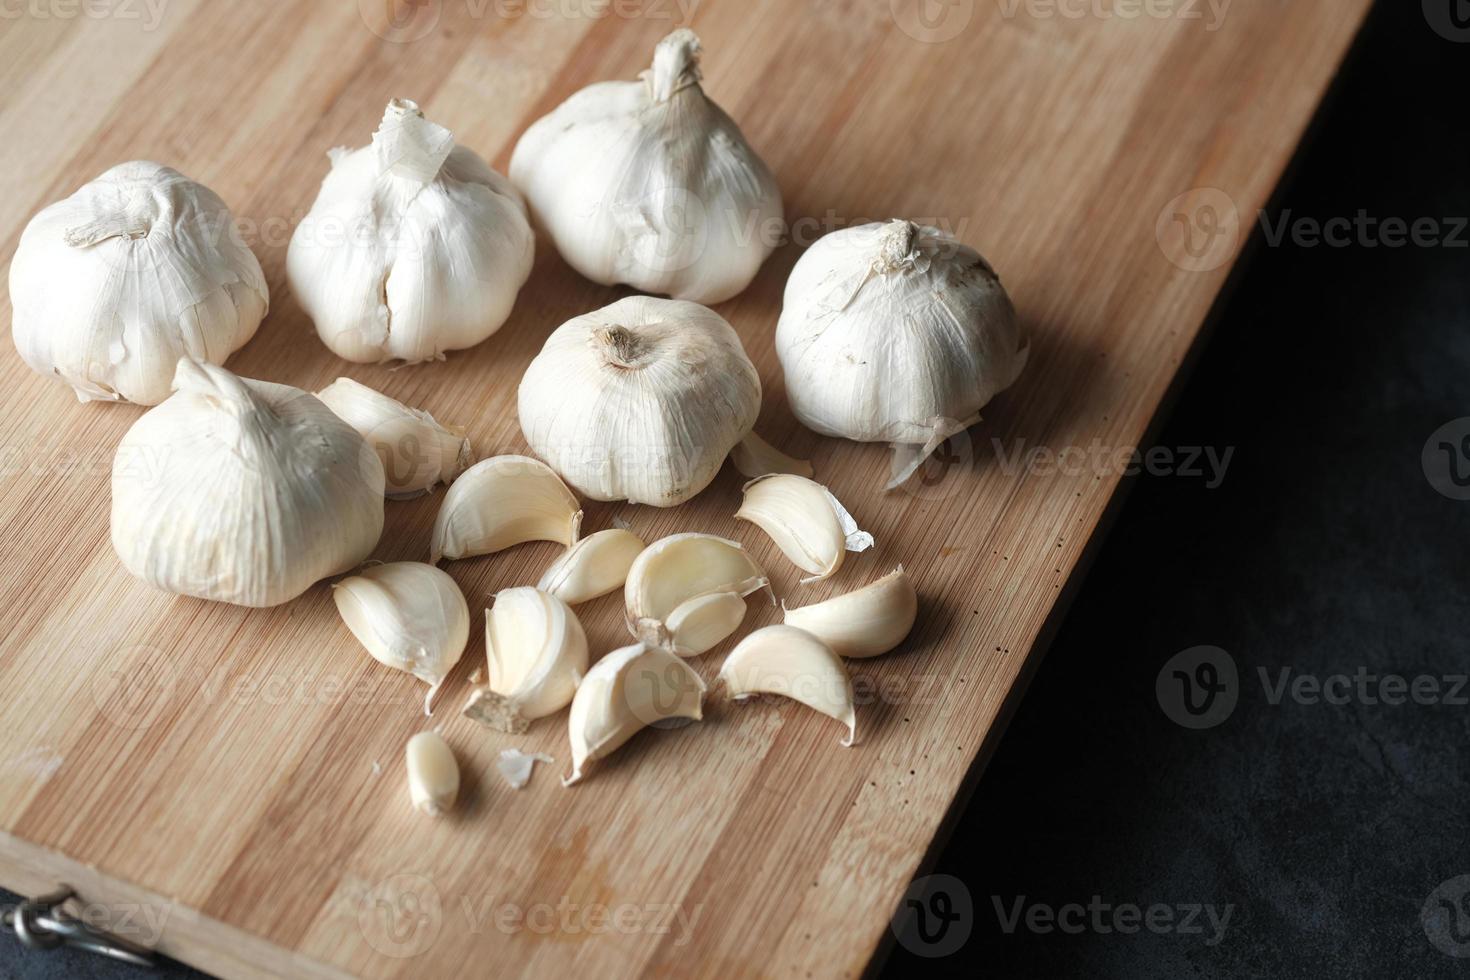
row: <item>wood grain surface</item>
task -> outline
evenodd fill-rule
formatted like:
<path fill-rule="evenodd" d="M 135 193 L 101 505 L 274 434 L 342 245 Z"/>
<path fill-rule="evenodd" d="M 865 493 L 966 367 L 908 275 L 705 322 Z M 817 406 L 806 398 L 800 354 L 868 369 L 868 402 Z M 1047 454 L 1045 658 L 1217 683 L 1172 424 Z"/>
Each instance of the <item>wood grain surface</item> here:
<path fill-rule="evenodd" d="M 635 77 L 663 33 L 687 23 L 704 38 L 706 90 L 734 116 L 779 178 L 795 233 L 744 294 L 718 308 L 739 330 L 766 386 L 760 431 L 783 449 L 807 457 L 879 544 L 811 588 L 755 528 L 733 521 L 742 479 L 727 467 L 710 489 L 679 510 L 590 505 L 588 531 L 625 520 L 645 538 L 700 529 L 744 540 L 795 605 L 863 584 L 903 561 L 921 591 L 921 619 L 909 640 L 888 658 L 858 663 L 860 746 L 840 748 L 838 725 L 790 702 L 709 703 L 703 724 L 641 734 L 572 790 L 557 785 L 569 762 L 563 715 L 518 738 L 491 734 L 457 715 L 472 667 L 484 661 L 481 608 L 496 589 L 535 582 L 556 551 L 545 544 L 447 565 L 477 611 L 470 646 L 430 723 L 419 714 L 421 686 L 373 662 L 341 625 L 325 584 L 275 610 L 249 610 L 156 593 L 124 573 L 108 542 L 112 450 L 141 408 L 77 402 L 65 386 L 30 373 L 9 343 L 0 343 L 0 536 L 5 556 L 0 592 L 0 884 L 31 892 L 68 880 L 116 927 L 221 975 L 854 976 L 865 969 L 957 793 L 982 762 L 981 748 L 1123 474 L 1119 455 L 1139 441 L 1362 19 L 1369 0 L 1053 4 L 1039 0 L 684 0 L 417 1 L 387 30 L 385 0 L 297 3 L 130 0 L 103 11 L 41 0 L 0 21 L 0 256 L 7 264 L 28 216 L 119 161 L 156 158 L 209 185 L 231 205 L 268 275 L 273 309 L 255 339 L 229 362 L 238 373 L 315 389 L 344 374 L 469 428 L 478 455 L 523 450 L 513 397 L 520 374 L 555 325 L 626 293 L 584 282 L 541 240 L 535 271 L 503 331 L 444 363 L 399 369 L 345 364 L 323 348 L 283 280 L 285 245 L 324 177 L 329 147 L 365 144 L 389 97 L 410 97 L 503 172 L 518 133 L 576 89 L 597 80 Z M 800 251 L 822 229 L 894 215 L 940 222 L 995 263 L 1035 339 L 1029 371 L 922 481 L 883 495 L 887 450 L 819 438 L 792 421 L 771 342 L 784 281 Z M 450 819 L 432 822 L 411 811 L 401 765 L 404 741 L 427 724 L 442 724 L 466 774 L 463 803 Z M 440 494 L 389 506 L 378 560 L 423 559 Z M 557 757 L 518 793 L 500 781 L 493 762 L 510 745 Z M 624 642 L 614 597 L 581 608 L 597 652 Z M 776 610 L 755 604 L 747 628 L 775 620 Z M 696 662 L 712 680 L 726 647 Z"/>

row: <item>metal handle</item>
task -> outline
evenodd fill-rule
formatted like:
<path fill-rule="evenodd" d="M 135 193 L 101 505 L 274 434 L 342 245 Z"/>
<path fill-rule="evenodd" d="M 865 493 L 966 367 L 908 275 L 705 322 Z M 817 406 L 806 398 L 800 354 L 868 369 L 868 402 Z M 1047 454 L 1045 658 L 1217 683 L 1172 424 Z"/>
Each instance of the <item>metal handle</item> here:
<path fill-rule="evenodd" d="M 84 950 L 116 960 L 144 967 L 154 966 L 153 952 L 147 948 L 94 928 L 66 912 L 61 906 L 75 896 L 75 890 L 64 886 L 54 893 L 21 902 L 16 908 L 6 910 L 3 915 L 3 927 L 13 929 L 20 942 L 29 949 L 50 950 L 64 945 Z"/>

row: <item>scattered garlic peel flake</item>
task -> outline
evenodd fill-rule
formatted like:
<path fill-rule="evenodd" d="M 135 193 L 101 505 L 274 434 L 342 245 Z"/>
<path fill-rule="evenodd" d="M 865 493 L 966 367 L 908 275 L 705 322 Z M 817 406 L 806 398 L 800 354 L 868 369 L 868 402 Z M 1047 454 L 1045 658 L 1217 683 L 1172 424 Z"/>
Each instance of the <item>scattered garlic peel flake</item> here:
<path fill-rule="evenodd" d="M 553 764 L 556 759 L 543 753 L 525 753 L 513 748 L 502 750 L 496 764 L 499 773 L 512 788 L 518 790 L 524 788 L 530 780 L 535 763 Z"/>

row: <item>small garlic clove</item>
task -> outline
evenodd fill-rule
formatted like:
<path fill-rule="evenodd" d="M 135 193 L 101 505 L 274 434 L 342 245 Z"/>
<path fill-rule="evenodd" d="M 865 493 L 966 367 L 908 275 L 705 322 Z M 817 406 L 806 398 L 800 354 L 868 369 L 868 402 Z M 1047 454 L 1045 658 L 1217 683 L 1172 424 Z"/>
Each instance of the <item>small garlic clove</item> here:
<path fill-rule="evenodd" d="M 572 772 L 562 781 L 568 787 L 581 779 L 586 763 L 608 756 L 644 727 L 675 718 L 701 720 L 705 683 L 682 659 L 665 649 L 640 643 L 611 652 L 596 663 L 578 686 L 569 716 L 569 733 L 573 762 Z"/>
<path fill-rule="evenodd" d="M 438 732 L 426 731 L 414 735 L 408 742 L 406 748 L 406 761 L 411 799 L 415 808 L 431 816 L 441 816 L 452 808 L 457 799 L 460 783 L 460 771 L 452 750 Z"/>
<path fill-rule="evenodd" d="M 737 470 L 749 480 L 772 474 L 791 474 L 810 479 L 815 474 L 811 462 L 789 456 L 777 449 L 752 430 L 732 450 L 729 458 Z"/>
<path fill-rule="evenodd" d="M 505 455 L 482 460 L 463 473 L 449 488 L 433 527 L 430 562 L 491 554 L 522 543 L 545 540 L 571 547 L 578 539 L 582 512 L 574 495 L 546 464 L 525 456 Z"/>
<path fill-rule="evenodd" d="M 655 542 L 641 553 L 630 568 L 625 586 L 625 619 L 630 633 L 648 643 L 656 643 L 661 630 L 666 632 L 671 614 L 689 600 L 719 593 L 731 593 L 740 598 L 763 588 L 769 592 L 769 578 L 739 543 L 704 533 L 683 533 L 666 537 Z"/>
<path fill-rule="evenodd" d="M 852 681 L 842 661 L 832 649 L 811 633 L 791 626 L 773 625 L 756 631 L 742 640 L 724 661 L 719 677 L 733 700 L 743 700 L 758 694 L 771 694 L 791 698 L 847 726 L 850 733 L 842 745 L 851 746 L 856 740 L 854 693 Z"/>
<path fill-rule="evenodd" d="M 859 529 L 851 516 L 827 488 L 803 477 L 787 474 L 776 474 L 755 479 L 744 485 L 744 501 L 735 518 L 754 523 L 764 531 L 793 563 L 811 574 L 802 584 L 826 579 L 836 572 L 848 551 L 861 552 L 873 546 L 872 535 Z"/>
<path fill-rule="evenodd" d="M 735 632 L 743 620 L 748 607 L 741 596 L 733 592 L 718 592 L 692 598 L 679 605 L 669 616 L 665 625 L 667 636 L 674 652 L 683 657 L 697 656 L 707 652 Z"/>
<path fill-rule="evenodd" d="M 784 621 L 788 625 L 806 630 L 819 638 L 840 656 L 852 658 L 874 657 L 892 650 L 908 635 L 916 619 L 918 605 L 916 590 L 901 564 L 895 571 L 859 589 L 807 606 L 785 610 Z"/>
<path fill-rule="evenodd" d="M 595 533 L 577 542 L 555 561 L 538 582 L 537 588 L 556 596 L 572 606 L 606 595 L 623 587 L 633 563 L 646 546 L 642 539 L 626 529 L 613 528 Z"/>
<path fill-rule="evenodd" d="M 569 704 L 589 663 L 588 641 L 582 626 L 567 602 L 536 588 L 522 587 L 501 591 L 486 614 L 487 686 L 474 692 L 463 710 L 463 715 L 502 732 L 524 733 L 530 722 L 554 713 Z"/>
<path fill-rule="evenodd" d="M 470 444 L 462 428 L 441 426 L 429 413 L 409 407 L 386 395 L 348 378 L 339 378 L 316 394 L 334 413 L 362 435 L 382 459 L 386 475 L 387 497 L 400 498 L 420 495 L 440 483 L 450 483 L 468 467 L 472 459 Z"/>
<path fill-rule="evenodd" d="M 431 686 L 425 700 L 425 714 L 431 713 L 432 702 L 446 676 L 462 656 L 468 640 L 470 620 L 468 606 L 457 584 L 448 574 L 431 565 L 411 561 L 370 566 L 333 585 L 333 597 L 344 623 L 371 655 L 386 666 L 410 673 Z"/>

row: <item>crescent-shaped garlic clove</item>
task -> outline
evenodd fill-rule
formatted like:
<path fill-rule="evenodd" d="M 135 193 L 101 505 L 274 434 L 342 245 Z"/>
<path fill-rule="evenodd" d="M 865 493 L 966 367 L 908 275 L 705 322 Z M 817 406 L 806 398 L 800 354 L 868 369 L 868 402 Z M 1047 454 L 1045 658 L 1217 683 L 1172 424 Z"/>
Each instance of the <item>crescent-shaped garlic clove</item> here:
<path fill-rule="evenodd" d="M 389 667 L 409 673 L 431 686 L 425 698 L 425 713 L 430 715 L 434 698 L 448 674 L 461 657 L 468 641 L 470 619 L 468 606 L 457 584 L 447 573 L 429 564 L 410 562 L 371 565 L 333 585 L 333 597 L 340 614 L 350 631 L 375 659 Z"/>
<path fill-rule="evenodd" d="M 717 592 L 695 597 L 682 603 L 669 615 L 664 627 L 673 652 L 683 657 L 697 656 L 708 652 L 736 631 L 743 620 L 748 606 L 739 594 L 732 592 Z"/>
<path fill-rule="evenodd" d="M 642 539 L 627 529 L 614 528 L 595 533 L 575 543 L 550 566 L 537 584 L 537 588 L 556 596 L 572 606 L 606 595 L 623 587 L 633 563 L 646 546 Z"/>
<path fill-rule="evenodd" d="M 740 543 L 708 534 L 691 532 L 672 535 L 656 541 L 641 553 L 630 568 L 625 587 L 625 620 L 630 633 L 645 641 L 662 627 L 666 629 L 671 615 L 683 604 L 693 599 L 719 593 L 731 593 L 741 598 L 763 588 L 769 592 L 769 579 Z"/>
<path fill-rule="evenodd" d="M 430 562 L 491 554 L 525 542 L 545 540 L 570 547 L 578 541 L 582 512 L 575 496 L 546 464 L 526 456 L 504 455 L 486 459 L 469 468 L 449 487 L 432 531 Z"/>
<path fill-rule="evenodd" d="M 441 816 L 452 808 L 457 799 L 460 785 L 460 771 L 452 750 L 438 732 L 426 731 L 414 735 L 407 743 L 405 754 L 411 800 L 416 809 L 431 816 Z"/>
<path fill-rule="evenodd" d="M 534 588 L 520 587 L 499 592 L 486 616 L 487 687 L 475 691 L 463 711 L 465 716 L 502 732 L 525 732 L 530 722 L 557 712 L 569 704 L 589 664 L 589 647 L 583 627 L 569 605 L 557 597 Z"/>
<path fill-rule="evenodd" d="M 864 587 L 807 606 L 784 610 L 784 622 L 788 625 L 806 630 L 819 638 L 840 656 L 852 658 L 874 657 L 892 650 L 908 635 L 916 619 L 918 605 L 916 590 L 901 564 L 896 570 Z"/>
<path fill-rule="evenodd" d="M 573 761 L 573 771 L 562 781 L 567 787 L 582 779 L 585 764 L 611 754 L 644 727 L 675 718 L 701 720 L 705 685 L 700 676 L 676 655 L 668 650 L 640 643 L 611 652 L 595 664 L 578 687 L 569 716 L 569 736 Z"/>
<path fill-rule="evenodd" d="M 809 632 L 788 625 L 772 625 L 756 631 L 742 640 L 724 661 L 719 677 L 732 700 L 743 700 L 758 694 L 772 694 L 795 700 L 847 726 L 850 733 L 842 745 L 851 746 L 856 740 L 855 698 L 851 679 L 840 657 L 818 638 Z"/>
<path fill-rule="evenodd" d="M 811 461 L 794 458 L 778 450 L 752 430 L 732 450 L 729 457 L 736 470 L 749 479 L 753 479 L 772 474 L 792 474 L 811 479 L 815 473 Z"/>
<path fill-rule="evenodd" d="M 363 436 L 378 454 L 383 463 L 386 476 L 386 495 L 391 498 L 407 498 L 423 494 L 439 483 L 450 483 L 468 467 L 472 459 L 471 447 L 462 427 L 441 425 L 429 413 L 413 408 L 352 379 L 340 378 L 316 394 L 334 413 Z"/>
<path fill-rule="evenodd" d="M 853 518 L 827 488 L 803 477 L 787 474 L 776 474 L 755 479 L 745 485 L 743 502 L 735 518 L 752 522 L 767 533 L 792 563 L 812 574 L 802 580 L 803 584 L 826 579 L 836 572 L 848 551 L 860 552 L 872 547 L 874 542 L 871 535 L 859 529 Z"/>

